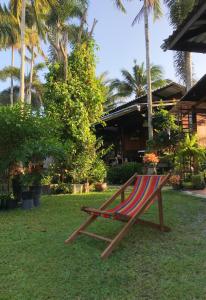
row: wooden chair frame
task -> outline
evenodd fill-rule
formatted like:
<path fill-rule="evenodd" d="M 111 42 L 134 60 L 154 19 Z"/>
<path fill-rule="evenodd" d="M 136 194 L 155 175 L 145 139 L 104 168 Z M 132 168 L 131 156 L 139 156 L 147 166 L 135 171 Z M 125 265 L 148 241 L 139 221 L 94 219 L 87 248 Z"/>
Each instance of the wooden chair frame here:
<path fill-rule="evenodd" d="M 102 259 L 106 259 L 117 246 L 132 226 L 134 224 L 141 224 L 149 226 L 158 229 L 163 232 L 167 232 L 170 231 L 170 227 L 164 226 L 163 213 L 162 197 L 161 190 L 162 188 L 168 180 L 171 174 L 168 174 L 162 182 L 156 191 L 154 191 L 143 206 L 140 211 L 136 213 L 133 217 L 130 218 L 125 216 L 118 218 L 118 220 L 126 223 L 117 235 L 112 239 L 98 235 L 94 233 L 88 232 L 84 230 L 92 223 L 94 222 L 99 215 L 90 215 L 88 219 L 76 230 L 72 234 L 66 241 L 65 239 L 65 244 L 69 244 L 76 239 L 78 235 L 83 234 L 91 237 L 97 239 L 105 241 L 109 243 L 105 250 L 102 252 L 101 257 Z M 117 197 L 121 195 L 121 201 L 124 201 L 124 195 L 125 189 L 139 176 L 136 172 L 114 195 L 101 205 L 99 209 L 93 209 L 83 208 L 83 210 L 87 212 L 91 212 L 104 213 L 104 211 Z M 153 201 L 157 197 L 158 200 L 159 224 L 139 219 L 142 213 L 143 214 L 145 210 Z M 140 176 L 146 176 L 145 174 Z"/>

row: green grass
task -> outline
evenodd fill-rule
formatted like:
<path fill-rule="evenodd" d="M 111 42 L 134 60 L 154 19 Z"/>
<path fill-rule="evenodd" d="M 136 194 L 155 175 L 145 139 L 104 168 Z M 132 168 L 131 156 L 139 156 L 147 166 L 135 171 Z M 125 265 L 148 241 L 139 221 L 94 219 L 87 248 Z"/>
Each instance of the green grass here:
<path fill-rule="evenodd" d="M 165 223 L 173 229 L 170 233 L 161 233 L 155 230 L 138 225 L 134 226 L 127 236 L 113 253 L 108 260 L 102 261 L 99 256 L 105 247 L 105 243 L 81 236 L 71 245 L 64 245 L 64 240 L 86 218 L 86 214 L 79 211 L 82 205 L 98 207 L 112 192 L 73 196 L 59 196 L 43 197 L 42 206 L 38 209 L 26 212 L 19 209 L 15 211 L 0 213 L 0 300 L 40 300 L 52 299 L 56 300 L 73 299 L 130 299 L 205 299 L 206 291 L 206 200 L 196 198 L 170 191 L 164 191 Z M 101 219 L 90 228 L 96 232 L 111 237 L 117 232 L 121 225 L 120 223 Z M 154 205 L 146 215 L 147 219 L 156 219 L 156 210 Z"/>

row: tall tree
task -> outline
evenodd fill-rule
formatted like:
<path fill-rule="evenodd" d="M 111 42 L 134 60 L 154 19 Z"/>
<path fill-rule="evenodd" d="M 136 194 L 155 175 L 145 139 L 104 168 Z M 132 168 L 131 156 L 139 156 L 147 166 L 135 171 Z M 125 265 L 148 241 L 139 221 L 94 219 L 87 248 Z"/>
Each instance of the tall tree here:
<path fill-rule="evenodd" d="M 45 64 L 44 63 L 40 63 L 33 66 L 32 75 L 32 85 L 30 78 L 31 78 L 31 74 L 30 73 L 26 76 L 25 77 L 25 91 L 28 95 L 29 94 L 29 89 L 31 93 L 31 102 L 32 106 L 40 106 L 42 103 L 42 96 L 44 88 L 44 86 L 41 81 L 39 77 L 39 72 L 43 70 L 45 68 Z M 16 67 L 6 67 L 0 70 L 0 81 L 5 81 L 12 76 L 13 77 L 15 81 L 20 82 L 20 69 Z M 17 92 L 19 92 L 20 88 L 21 87 L 17 86 L 15 88 L 15 100 L 17 97 Z M 3 95 L 5 95 L 6 91 L 3 91 Z"/>
<path fill-rule="evenodd" d="M 183 21 L 187 16 L 190 11 L 191 11 L 196 1 L 194 0 L 180 0 L 176 1 L 172 0 L 164 0 L 167 5 L 169 9 L 170 24 L 171 24 L 175 31 L 177 28 Z M 192 75 L 192 56 L 190 52 L 181 52 L 179 51 L 175 53 L 174 58 L 174 64 L 176 71 L 177 76 L 186 84 L 187 89 L 188 91 L 191 87 L 193 82 Z"/>
<path fill-rule="evenodd" d="M 24 83 L 25 77 L 25 33 L 26 25 L 25 21 L 26 7 L 26 0 L 22 0 L 21 15 L 21 23 L 20 27 L 21 33 L 21 67 L 20 84 L 20 99 L 21 103 L 24 103 L 25 93 L 25 81 Z"/>
<path fill-rule="evenodd" d="M 98 76 L 98 79 L 103 89 L 104 93 L 105 100 L 104 105 L 104 111 L 107 112 L 108 112 L 113 109 L 118 105 L 121 105 L 124 100 L 123 98 L 123 101 L 119 101 L 120 100 L 116 92 L 116 88 L 114 88 L 112 84 L 114 80 L 108 78 L 108 73 L 109 72 L 105 71 Z M 118 104 L 117 102 L 118 101 Z"/>
<path fill-rule="evenodd" d="M 144 0 L 144 3 L 142 7 L 132 23 L 133 25 L 143 17 L 144 17 L 145 40 L 146 55 L 146 59 L 147 79 L 147 92 L 148 112 L 148 135 L 149 139 L 153 139 L 153 135 L 152 116 L 153 112 L 152 105 L 152 95 L 151 76 L 151 72 L 150 67 L 151 69 L 150 56 L 150 48 L 149 27 L 149 12 L 153 10 L 154 18 L 154 19 L 158 19 L 162 14 L 160 4 L 160 0 Z"/>
<path fill-rule="evenodd" d="M 76 42 L 80 42 L 84 32 L 84 26 L 86 22 L 87 8 L 88 5 L 87 0 L 70 0 L 72 1 L 65 0 L 57 1 L 48 15 L 47 20 L 47 34 L 48 40 L 50 44 L 50 54 L 52 61 L 60 62 L 63 66 L 64 80 L 67 81 L 68 69 L 68 65 L 69 45 L 73 44 L 73 46 Z M 71 21 L 74 19 L 80 20 L 80 25 L 74 24 L 76 23 Z"/>
<path fill-rule="evenodd" d="M 132 69 L 132 73 L 125 69 L 121 70 L 121 75 L 122 73 L 123 80 L 116 79 L 111 82 L 111 85 L 112 89 L 116 89 L 118 91 L 115 95 L 116 98 L 135 96 L 137 98 L 142 96 L 146 94 L 147 92 L 147 71 L 145 67 L 143 62 L 140 66 L 137 63 L 135 59 L 134 64 L 134 65 Z M 167 81 L 163 79 L 163 71 L 161 67 L 157 65 L 152 65 L 151 68 L 150 72 L 151 76 L 151 86 L 152 90 L 155 89 L 159 88 L 166 84 Z"/>
<path fill-rule="evenodd" d="M 7 49 L 7 48 L 11 48 L 11 67 L 14 67 L 14 55 L 15 49 L 19 47 L 19 28 L 17 20 L 10 7 L 9 10 L 5 5 L 4 7 L 0 6 L 0 48 Z M 13 105 L 14 99 L 14 92 L 13 77 L 11 74 L 10 98 L 10 104 Z"/>
<path fill-rule="evenodd" d="M 18 21 L 20 25 L 21 39 L 21 70 L 20 91 L 20 100 L 22 104 L 25 100 L 25 82 L 24 84 L 25 76 L 25 49 L 26 47 L 25 42 L 26 26 L 27 28 L 26 19 L 26 10 L 28 6 L 28 5 L 32 6 L 34 15 L 36 19 L 37 27 L 40 28 L 39 25 L 39 18 L 40 18 L 45 15 L 54 4 L 57 0 L 28 0 L 30 1 L 22 0 L 10 0 L 10 4 L 11 8 L 15 11 Z"/>

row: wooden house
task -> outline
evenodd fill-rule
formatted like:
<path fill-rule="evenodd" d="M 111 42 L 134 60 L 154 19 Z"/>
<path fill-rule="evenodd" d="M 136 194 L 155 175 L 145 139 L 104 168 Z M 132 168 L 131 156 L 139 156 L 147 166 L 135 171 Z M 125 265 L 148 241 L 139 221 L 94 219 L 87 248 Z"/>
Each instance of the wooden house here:
<path fill-rule="evenodd" d="M 106 123 L 106 127 L 97 126 L 97 134 L 103 137 L 105 146 L 113 145 L 113 151 L 109 161 L 111 163 L 116 162 L 120 163 L 126 161 L 141 161 L 146 148 L 146 142 L 148 139 L 147 107 L 147 96 L 145 95 L 116 108 L 103 117 L 103 121 Z M 153 108 L 158 107 L 161 101 L 169 110 L 182 98 L 186 91 L 185 87 L 174 82 L 170 82 L 162 87 L 153 91 Z"/>
<path fill-rule="evenodd" d="M 171 50 L 192 52 L 201 53 L 206 53 L 206 0 L 198 0 L 196 4 L 193 9 L 185 20 L 177 29 L 165 42 L 163 46 L 164 50 Z M 186 130 L 190 132 L 197 133 L 198 139 L 200 144 L 206 147 L 206 74 L 181 98 L 179 103 L 173 108 L 173 112 L 179 113 L 183 120 L 183 124 Z"/>

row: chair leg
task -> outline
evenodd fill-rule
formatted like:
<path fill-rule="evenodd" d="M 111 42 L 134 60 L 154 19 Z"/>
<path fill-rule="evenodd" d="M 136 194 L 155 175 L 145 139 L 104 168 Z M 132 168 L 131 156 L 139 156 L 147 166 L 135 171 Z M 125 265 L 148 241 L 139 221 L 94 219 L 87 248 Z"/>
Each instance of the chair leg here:
<path fill-rule="evenodd" d="M 102 260 L 103 259 L 106 259 L 117 246 L 122 239 L 126 234 L 134 223 L 135 223 L 136 219 L 133 218 L 129 220 L 122 229 L 111 242 L 108 246 L 103 252 L 101 255 Z"/>
<path fill-rule="evenodd" d="M 158 204 L 159 216 L 160 230 L 163 231 L 164 231 L 164 227 L 163 212 L 162 197 L 161 190 L 158 195 Z"/>
<path fill-rule="evenodd" d="M 97 216 L 96 216 L 93 215 L 89 217 L 78 229 L 73 232 L 71 236 L 67 237 L 69 238 L 65 240 L 65 244 L 69 244 L 70 243 L 74 240 L 75 240 L 78 235 L 79 235 L 81 230 L 83 230 L 88 226 L 94 221 L 96 220 Z"/>

